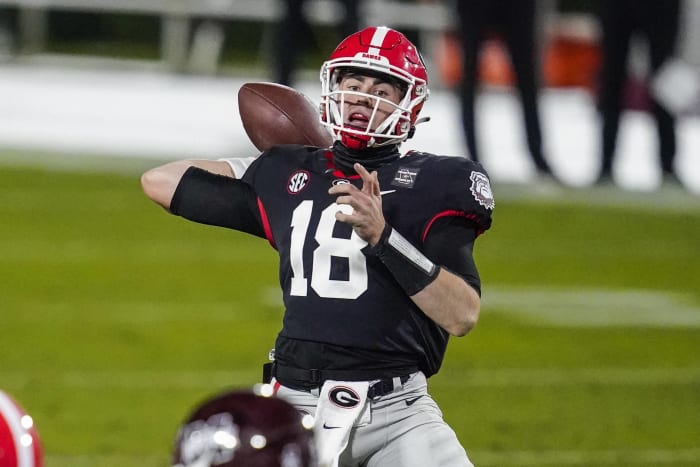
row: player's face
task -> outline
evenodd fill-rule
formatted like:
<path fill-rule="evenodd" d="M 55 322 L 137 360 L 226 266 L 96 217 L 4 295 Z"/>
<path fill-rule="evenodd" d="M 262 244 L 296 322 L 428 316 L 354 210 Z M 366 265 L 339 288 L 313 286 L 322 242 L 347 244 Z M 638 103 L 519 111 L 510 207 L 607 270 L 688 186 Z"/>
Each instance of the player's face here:
<path fill-rule="evenodd" d="M 339 91 L 349 91 L 366 94 L 364 95 L 346 94 L 344 98 L 343 116 L 345 125 L 364 130 L 371 124 L 370 130 L 375 130 L 396 108 L 386 102 L 371 97 L 377 97 L 398 105 L 402 98 L 402 92 L 398 87 L 379 77 L 368 76 L 350 73 L 344 76 L 339 83 Z M 375 106 L 377 108 L 375 116 L 371 119 Z"/>

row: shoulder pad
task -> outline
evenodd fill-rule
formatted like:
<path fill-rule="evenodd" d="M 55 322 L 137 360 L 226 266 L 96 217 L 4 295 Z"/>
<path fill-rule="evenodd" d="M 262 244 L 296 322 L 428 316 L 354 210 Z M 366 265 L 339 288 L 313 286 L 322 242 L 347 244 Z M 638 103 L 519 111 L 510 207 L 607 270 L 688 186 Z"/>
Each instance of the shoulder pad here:
<path fill-rule="evenodd" d="M 475 223 L 479 232 L 487 230 L 491 225 L 491 215 L 495 206 L 495 202 L 488 174 L 481 164 L 463 157 L 451 156 L 437 156 L 424 153 L 417 153 L 406 158 L 407 162 L 416 156 L 416 168 L 420 167 L 420 179 L 431 186 L 424 186 L 424 190 L 431 190 L 435 187 L 439 187 L 438 193 L 439 201 L 442 211 L 438 216 L 447 215 L 464 216 Z"/>

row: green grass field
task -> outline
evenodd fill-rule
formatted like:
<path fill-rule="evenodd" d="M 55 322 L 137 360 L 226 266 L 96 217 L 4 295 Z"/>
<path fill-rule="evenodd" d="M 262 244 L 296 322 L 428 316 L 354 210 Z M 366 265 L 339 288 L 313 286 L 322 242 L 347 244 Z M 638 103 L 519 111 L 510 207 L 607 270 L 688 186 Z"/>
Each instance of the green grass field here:
<path fill-rule="evenodd" d="M 69 163 L 51 171 L 15 155 L 0 158 L 0 387 L 15 396 L 34 417 L 45 446 L 48 467 L 165 467 L 178 424 L 197 401 L 226 388 L 250 387 L 256 381 L 280 325 L 281 309 L 276 280 L 276 255 L 265 241 L 227 230 L 193 224 L 165 213 L 141 194 L 138 176 L 146 161 L 77 162 L 95 170 L 72 170 Z M 572 189 L 548 195 L 534 192 L 532 188 L 495 185 L 496 205 L 493 228 L 477 242 L 476 256 L 484 284 L 482 317 L 474 332 L 451 342 L 442 372 L 431 380 L 431 390 L 477 466 L 700 466 L 700 198 L 677 192 L 650 194 Z"/>

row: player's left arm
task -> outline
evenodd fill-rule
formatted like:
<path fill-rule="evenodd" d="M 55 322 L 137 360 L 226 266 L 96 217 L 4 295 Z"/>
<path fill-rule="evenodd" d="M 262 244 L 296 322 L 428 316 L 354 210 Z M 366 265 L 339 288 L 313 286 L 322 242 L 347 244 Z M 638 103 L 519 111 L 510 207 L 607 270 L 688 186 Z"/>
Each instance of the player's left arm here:
<path fill-rule="evenodd" d="M 424 248 L 427 257 L 440 266 L 437 278 L 410 298 L 432 319 L 451 334 L 457 336 L 463 336 L 476 325 L 480 312 L 480 300 L 481 284 L 479 274 L 473 256 L 473 246 L 478 232 L 471 221 L 461 217 L 444 217 L 434 223 L 425 241 Z"/>
<path fill-rule="evenodd" d="M 372 252 L 382 261 L 415 304 L 429 317 L 453 336 L 463 336 L 473 328 L 478 320 L 480 309 L 480 299 L 478 291 L 462 277 L 433 262 L 390 226 L 386 222 L 383 215 L 380 188 L 376 172 L 370 173 L 359 164 L 355 164 L 355 170 L 363 179 L 363 188 L 359 189 L 350 184 L 343 184 L 332 187 L 328 193 L 338 195 L 336 202 L 340 204 L 350 204 L 353 208 L 352 215 L 338 211 L 335 216 L 338 221 L 350 224 L 358 235 L 372 247 Z M 476 235 L 475 231 L 465 248 L 470 252 L 466 261 L 471 261 L 471 243 Z"/>
<path fill-rule="evenodd" d="M 480 298 L 476 291 L 459 277 L 443 268 L 440 268 L 438 276 L 433 282 L 411 297 L 413 301 L 422 311 L 451 335 L 459 337 L 466 335 L 477 323 L 480 311 Z"/>

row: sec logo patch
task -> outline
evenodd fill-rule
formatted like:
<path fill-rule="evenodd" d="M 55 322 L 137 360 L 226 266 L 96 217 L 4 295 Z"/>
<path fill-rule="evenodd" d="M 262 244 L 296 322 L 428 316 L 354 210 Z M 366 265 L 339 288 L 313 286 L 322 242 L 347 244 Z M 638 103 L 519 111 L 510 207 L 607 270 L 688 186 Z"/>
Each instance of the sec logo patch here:
<path fill-rule="evenodd" d="M 310 178 L 310 173 L 304 170 L 301 170 L 294 173 L 289 179 L 287 185 L 287 191 L 291 194 L 296 194 L 300 192 L 307 184 Z"/>

